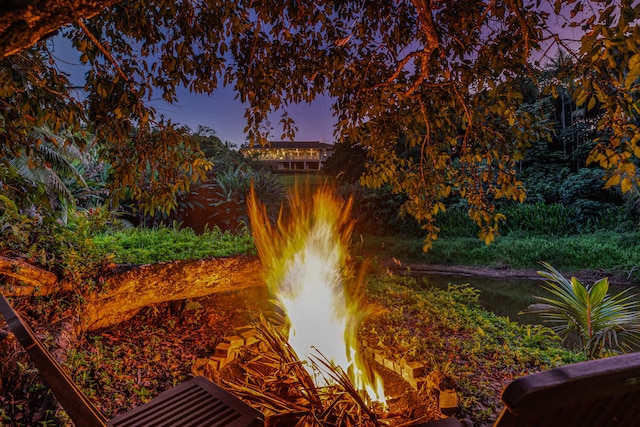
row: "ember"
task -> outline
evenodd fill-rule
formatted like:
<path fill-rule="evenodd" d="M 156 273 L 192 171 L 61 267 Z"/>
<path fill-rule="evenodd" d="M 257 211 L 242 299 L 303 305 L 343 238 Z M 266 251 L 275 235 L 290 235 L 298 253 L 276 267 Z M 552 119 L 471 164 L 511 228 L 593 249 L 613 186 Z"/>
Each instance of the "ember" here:
<path fill-rule="evenodd" d="M 347 246 L 351 238 L 353 223 L 350 217 L 351 201 L 346 202 L 338 198 L 328 188 L 320 188 L 310 200 L 301 196 L 298 190 L 290 195 L 290 210 L 285 220 L 282 211 L 275 226 L 271 224 L 264 208 L 257 201 L 253 193 L 249 200 L 249 208 L 254 238 L 258 253 L 266 270 L 268 288 L 285 312 L 288 323 L 288 342 L 298 356 L 306 361 L 306 366 L 317 386 L 326 385 L 327 378 L 335 380 L 330 373 L 318 375 L 317 368 L 324 366 L 331 372 L 336 367 L 347 374 L 357 390 L 365 391 L 370 400 L 384 402 L 384 394 L 380 378 L 367 365 L 361 356 L 356 337 L 356 328 L 366 313 L 358 298 L 361 286 L 348 262 Z"/>

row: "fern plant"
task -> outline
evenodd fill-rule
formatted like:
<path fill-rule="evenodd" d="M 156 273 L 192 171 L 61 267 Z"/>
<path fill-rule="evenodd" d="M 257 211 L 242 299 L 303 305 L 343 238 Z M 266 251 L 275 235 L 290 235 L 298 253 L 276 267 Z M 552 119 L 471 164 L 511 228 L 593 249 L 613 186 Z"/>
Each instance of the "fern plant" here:
<path fill-rule="evenodd" d="M 12 175 L 22 183 L 15 187 L 25 187 L 29 199 L 36 199 L 38 195 L 44 196 L 44 200 L 29 200 L 33 204 L 42 205 L 50 210 L 62 209 L 75 205 L 75 198 L 65 182 L 65 177 L 84 187 L 87 186 L 83 176 L 76 166 L 84 159 L 84 152 L 74 142 L 74 137 L 64 134 L 58 135 L 45 127 L 34 129 L 32 133 L 33 143 L 11 156 L 0 156 L 0 169 L 12 169 Z"/>
<path fill-rule="evenodd" d="M 629 289 L 614 295 L 610 295 L 608 278 L 599 279 L 591 286 L 584 286 L 581 281 L 574 277 L 569 280 L 547 263 L 540 263 L 548 270 L 537 273 L 546 278 L 544 289 L 553 295 L 546 297 L 536 296 L 538 303 L 531 304 L 524 312 L 539 314 L 545 322 L 552 324 L 552 329 L 565 340 L 574 332 L 578 334 L 584 353 L 591 359 L 610 354 L 637 350 L 640 346 L 640 302 L 635 294 L 630 294 Z"/>

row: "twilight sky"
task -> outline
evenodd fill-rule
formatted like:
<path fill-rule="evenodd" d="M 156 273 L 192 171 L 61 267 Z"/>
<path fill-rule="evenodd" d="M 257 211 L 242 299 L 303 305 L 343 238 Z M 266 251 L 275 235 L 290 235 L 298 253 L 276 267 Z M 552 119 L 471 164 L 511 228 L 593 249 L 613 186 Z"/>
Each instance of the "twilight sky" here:
<path fill-rule="evenodd" d="M 216 135 L 224 142 L 228 142 L 238 147 L 245 142 L 246 136 L 244 130 L 246 123 L 244 116 L 244 107 L 239 99 L 234 99 L 235 93 L 231 87 L 219 87 L 212 95 L 190 93 L 188 89 L 181 87 L 177 90 L 178 103 L 174 104 L 169 104 L 161 100 L 158 93 L 158 101 L 152 103 L 158 114 L 170 119 L 175 123 L 186 125 L 195 131 L 199 125 L 206 126 L 216 131 Z M 296 136 L 296 141 L 317 141 L 329 143 L 334 143 L 333 128 L 336 120 L 331 114 L 329 98 L 322 98 L 310 104 L 304 104 L 290 107 L 289 112 L 290 117 L 294 119 L 298 128 Z M 72 83 L 78 86 L 84 85 L 84 77 L 87 67 L 80 64 L 78 52 L 71 47 L 70 41 L 58 35 L 49 43 L 49 47 L 56 59 L 59 68 L 63 71 L 70 74 Z M 278 123 L 279 115 L 274 115 L 271 120 L 273 130 L 271 139 L 280 140 L 282 130 Z"/>
<path fill-rule="evenodd" d="M 244 128 L 247 124 L 244 115 L 244 108 L 239 99 L 234 99 L 235 95 L 231 87 L 218 88 L 212 95 L 194 94 L 183 88 L 178 89 L 178 103 L 173 105 L 162 102 L 154 105 L 159 113 L 176 122 L 187 125 L 194 130 L 200 125 L 208 126 L 216 131 L 216 135 L 224 142 L 228 141 L 239 147 L 245 140 Z M 296 135 L 296 141 L 317 141 L 329 143 L 333 143 L 333 127 L 335 123 L 335 119 L 331 114 L 329 98 L 315 100 L 312 104 L 303 104 L 289 108 L 289 114 L 295 121 L 298 128 Z M 274 115 L 270 122 L 273 128 L 271 140 L 280 140 L 282 130 L 278 123 L 279 115 Z"/>
<path fill-rule="evenodd" d="M 234 99 L 235 95 L 231 87 L 220 87 L 211 95 L 190 93 L 186 88 L 180 87 L 178 91 L 178 102 L 172 105 L 160 100 L 152 104 L 160 114 L 176 123 L 185 124 L 195 131 L 199 125 L 210 127 L 223 142 L 228 142 L 239 147 L 246 139 L 244 129 L 246 122 L 244 118 L 244 107 L 238 99 Z M 310 104 L 297 105 L 289 108 L 289 116 L 295 120 L 298 129 L 296 141 L 316 141 L 334 143 L 333 128 L 336 121 L 331 112 L 329 98 L 321 98 Z M 86 67 L 80 65 L 78 52 L 72 48 L 69 40 L 56 36 L 48 45 L 58 61 L 59 68 L 72 75 L 71 81 L 81 87 L 84 83 L 84 74 Z M 572 28 L 563 28 L 559 32 L 564 40 L 579 40 L 582 31 Z M 279 116 L 275 115 L 270 119 L 274 130 L 270 139 L 279 140 L 283 129 L 278 124 Z M 564 22 L 560 22 L 556 16 L 550 19 L 549 26 L 560 28 Z M 550 49 L 547 56 L 553 56 L 556 49 Z"/>

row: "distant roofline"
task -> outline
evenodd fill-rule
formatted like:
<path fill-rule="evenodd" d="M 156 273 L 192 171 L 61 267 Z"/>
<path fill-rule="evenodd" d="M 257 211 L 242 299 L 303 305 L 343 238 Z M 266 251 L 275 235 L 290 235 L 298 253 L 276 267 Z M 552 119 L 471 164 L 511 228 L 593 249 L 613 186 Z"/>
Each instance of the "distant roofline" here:
<path fill-rule="evenodd" d="M 263 146 L 258 144 L 256 144 L 250 147 L 244 147 L 240 150 L 257 149 L 267 149 L 271 148 L 280 149 L 333 149 L 335 148 L 333 144 L 324 143 L 317 141 L 268 141 L 267 145 Z"/>

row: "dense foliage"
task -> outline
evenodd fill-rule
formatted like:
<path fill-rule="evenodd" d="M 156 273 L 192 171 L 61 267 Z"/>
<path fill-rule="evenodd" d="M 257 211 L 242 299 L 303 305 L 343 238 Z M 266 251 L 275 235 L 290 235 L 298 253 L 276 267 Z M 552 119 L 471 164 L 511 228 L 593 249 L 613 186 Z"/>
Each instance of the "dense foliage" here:
<path fill-rule="evenodd" d="M 543 67 L 533 72 L 537 79 L 520 79 L 525 96 L 519 108 L 542 112 L 545 124 L 554 131 L 549 139 L 532 140 L 522 159 L 516 163 L 515 175 L 526 190 L 526 198 L 523 203 L 504 200 L 495 203 L 495 212 L 500 214 L 498 234 L 514 236 L 551 235 L 564 237 L 591 233 L 597 230 L 628 232 L 637 230 L 640 220 L 637 187 L 624 192 L 618 187 L 605 185 L 607 170 L 600 165 L 589 161 L 589 154 L 603 135 L 597 130 L 597 122 L 603 113 L 602 107 L 586 111 L 574 98 L 577 89 L 574 84 L 576 63 L 574 58 L 561 51 Z M 352 175 L 361 176 L 367 161 L 359 145 L 336 144 L 335 162 L 328 162 L 325 172 L 339 178 L 344 194 L 355 198 L 354 210 L 357 214 L 359 229 L 364 232 L 378 231 L 416 235 L 420 225 L 401 208 L 407 201 L 407 194 L 397 192 L 388 184 L 373 190 L 358 185 Z M 452 194 L 444 200 L 435 217 L 435 224 L 442 238 L 482 236 L 482 229 L 468 216 L 472 207 L 465 198 Z M 399 157 L 412 156 L 412 148 L 404 146 L 397 149 Z"/>
<path fill-rule="evenodd" d="M 480 237 L 488 243 L 494 239 L 503 214 L 496 210 L 496 200 L 524 200 L 523 182 L 514 174 L 526 146 L 549 135 L 541 105 L 522 106 L 531 93 L 521 77 L 532 76 L 531 61 L 562 46 L 574 60 L 573 75 L 552 76 L 561 100 L 573 98 L 578 109 L 598 112 L 595 123 L 596 142 L 587 159 L 607 170 L 607 184 L 629 192 L 636 186 L 638 76 L 640 72 L 637 19 L 640 7 L 629 0 L 580 2 L 559 0 L 522 4 L 511 0 L 462 2 L 413 0 L 374 2 L 317 0 L 303 5 L 296 1 L 268 2 L 211 0 L 207 2 L 146 0 L 124 1 L 105 8 L 102 13 L 62 29 L 61 35 L 70 40 L 87 70 L 83 94 L 78 97 L 67 77 L 57 70 L 46 41 L 1 61 L 2 156 L 3 160 L 43 141 L 60 144 L 82 143 L 76 136 L 85 124 L 95 137 L 99 155 L 111 165 L 109 184 L 113 201 L 128 196 L 138 200 L 145 211 L 170 210 L 178 205 L 174 194 L 185 190 L 211 167 L 194 141 L 150 107 L 150 100 L 159 95 L 170 103 L 176 101 L 176 89 L 182 85 L 197 93 L 210 93 L 221 84 L 232 85 L 247 106 L 247 133 L 252 143 L 264 140 L 260 130 L 273 112 L 280 113 L 285 135 L 293 136 L 294 126 L 285 109 L 291 104 L 311 101 L 320 96 L 331 96 L 337 121 L 337 137 L 366 148 L 368 160 L 363 182 L 373 188 L 388 185 L 392 192 L 405 194 L 401 209 L 424 224 L 427 248 L 438 232 L 434 221 L 449 196 L 458 195 L 467 201 L 470 218 L 480 227 Z M 574 49 L 563 41 L 557 23 L 584 31 L 580 46 Z M 63 143 L 32 131 L 45 126 L 64 138 Z"/>
<path fill-rule="evenodd" d="M 367 288 L 367 294 L 371 301 L 382 308 L 381 313 L 367 322 L 361 332 L 363 340 L 375 348 L 380 349 L 392 360 L 397 357 L 423 362 L 430 372 L 438 372 L 452 380 L 460 394 L 462 415 L 472 419 L 475 425 L 491 426 L 502 406 L 498 398 L 503 387 L 514 377 L 583 359 L 583 355 L 572 353 L 561 348 L 550 329 L 538 326 L 523 326 L 482 310 L 478 305 L 478 292 L 469 286 L 452 286 L 447 290 L 433 288 L 424 290 L 411 278 L 377 276 L 372 278 Z"/>
<path fill-rule="evenodd" d="M 56 221 L 53 217 L 44 215 L 34 209 L 21 213 L 13 202 L 4 196 L 0 196 L 0 256 L 11 258 L 18 258 L 56 273 L 61 277 L 75 281 L 80 284 L 89 277 L 96 276 L 104 262 L 108 262 L 109 256 L 95 247 L 92 240 L 96 233 L 109 229 L 116 229 L 120 226 L 108 210 L 90 210 L 74 212 L 66 224 Z"/>

